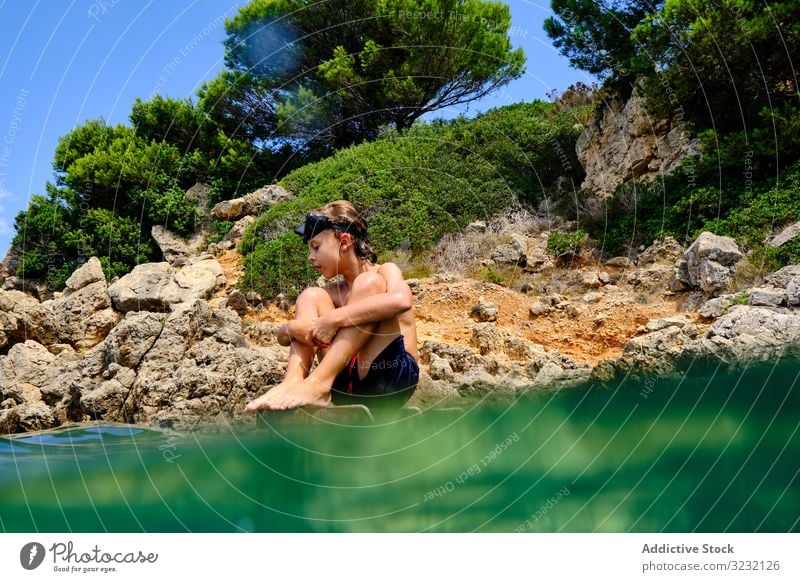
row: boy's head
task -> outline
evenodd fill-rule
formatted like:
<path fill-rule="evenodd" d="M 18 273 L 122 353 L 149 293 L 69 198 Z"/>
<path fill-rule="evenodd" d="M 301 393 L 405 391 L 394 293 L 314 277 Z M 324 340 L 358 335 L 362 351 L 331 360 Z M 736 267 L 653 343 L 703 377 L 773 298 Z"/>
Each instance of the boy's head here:
<path fill-rule="evenodd" d="M 376 262 L 376 257 L 374 251 L 366 242 L 367 238 L 367 224 L 363 217 L 351 202 L 344 200 L 339 200 L 327 204 L 319 209 L 307 214 L 303 222 L 294 229 L 297 234 L 301 236 L 306 244 L 318 234 L 326 230 L 331 229 L 335 231 L 335 236 L 340 239 L 343 233 L 349 234 L 355 245 L 356 254 L 361 258 Z"/>

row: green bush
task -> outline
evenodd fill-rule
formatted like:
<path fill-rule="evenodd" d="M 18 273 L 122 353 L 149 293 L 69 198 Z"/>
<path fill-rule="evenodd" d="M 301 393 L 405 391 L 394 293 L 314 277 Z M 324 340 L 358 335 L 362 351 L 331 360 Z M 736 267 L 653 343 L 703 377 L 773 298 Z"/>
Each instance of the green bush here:
<path fill-rule="evenodd" d="M 580 229 L 571 233 L 567 233 L 556 231 L 549 234 L 546 246 L 546 252 L 552 256 L 557 257 L 561 257 L 567 255 L 577 256 L 584 247 L 588 239 L 588 234 Z"/>
<path fill-rule="evenodd" d="M 291 232 L 284 232 L 269 240 L 259 243 L 244 259 L 245 274 L 239 286 L 259 292 L 264 297 L 273 297 L 282 292 L 288 299 L 295 299 L 301 291 L 317 278 L 318 274 L 307 260 L 308 252 L 300 237 Z"/>
<path fill-rule="evenodd" d="M 329 158 L 300 168 L 287 175 L 280 183 L 299 196 L 291 201 L 272 206 L 249 227 L 239 249 L 246 257 L 255 252 L 259 258 L 247 263 L 243 287 L 267 291 L 265 297 L 300 287 L 305 281 L 288 282 L 284 263 L 289 251 L 274 242 L 275 238 L 301 221 L 306 212 L 337 199 L 348 199 L 362 211 L 369 224 L 370 242 L 379 253 L 400 250 L 416 256 L 435 245 L 444 234 L 461 230 L 472 221 L 491 217 L 503 209 L 521 202 L 533 203 L 554 194 L 559 176 L 564 176 L 578 184 L 582 178 L 582 169 L 574 154 L 574 142 L 578 135 L 573 114 L 566 108 L 558 108 L 549 103 L 536 102 L 528 104 L 518 104 L 491 111 L 472 120 L 437 121 L 418 124 L 403 134 L 388 130 L 379 140 L 341 150 Z M 281 265 L 281 275 L 264 271 Z M 267 253 L 278 253 L 280 260 L 267 259 Z M 279 238 L 287 244 L 295 238 Z"/>

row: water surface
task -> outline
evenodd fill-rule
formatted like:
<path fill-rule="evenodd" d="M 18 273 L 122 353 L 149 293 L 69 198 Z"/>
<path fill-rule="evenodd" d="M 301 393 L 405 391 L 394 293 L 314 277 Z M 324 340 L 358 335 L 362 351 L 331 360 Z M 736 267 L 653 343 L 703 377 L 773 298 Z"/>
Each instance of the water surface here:
<path fill-rule="evenodd" d="M 0 530 L 8 532 L 83 532 L 376 531 L 687 532 L 783 532 L 800 530 L 800 392 L 797 363 L 784 362 L 738 372 L 694 371 L 677 380 L 627 379 L 613 388 L 591 386 L 518 399 L 510 404 L 472 404 L 459 411 L 355 425 L 274 423 L 257 429 L 231 425 L 217 432 L 180 432 L 127 425 L 85 424 L 0 440 Z"/>

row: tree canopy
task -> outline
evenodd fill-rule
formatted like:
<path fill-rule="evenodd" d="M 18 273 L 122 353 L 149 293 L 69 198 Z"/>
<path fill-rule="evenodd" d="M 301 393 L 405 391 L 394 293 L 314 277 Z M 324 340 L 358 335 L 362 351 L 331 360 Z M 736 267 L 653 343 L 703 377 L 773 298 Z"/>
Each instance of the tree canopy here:
<path fill-rule="evenodd" d="M 390 124 L 402 131 L 427 112 L 476 100 L 522 74 L 525 60 L 522 50 L 512 48 L 510 37 L 510 12 L 505 4 L 480 0 L 335 0 L 320 2 L 305 0 L 253 0 L 226 24 L 226 70 L 200 93 L 204 107 L 230 122 L 236 122 L 243 133 L 262 140 L 283 135 L 337 147 L 376 137 L 381 126 Z"/>

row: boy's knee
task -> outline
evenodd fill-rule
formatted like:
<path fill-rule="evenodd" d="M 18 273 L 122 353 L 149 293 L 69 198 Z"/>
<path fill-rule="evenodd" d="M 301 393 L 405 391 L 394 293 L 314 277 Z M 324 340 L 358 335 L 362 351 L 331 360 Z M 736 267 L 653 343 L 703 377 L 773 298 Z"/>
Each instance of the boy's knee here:
<path fill-rule="evenodd" d="M 365 296 L 386 292 L 386 281 L 382 276 L 376 273 L 368 272 L 360 275 L 354 282 L 352 292 L 358 295 Z"/>
<path fill-rule="evenodd" d="M 332 301 L 328 293 L 323 288 L 317 287 L 309 287 L 300 294 L 297 299 L 297 303 L 310 303 L 316 305 L 322 302 L 332 303 Z"/>

